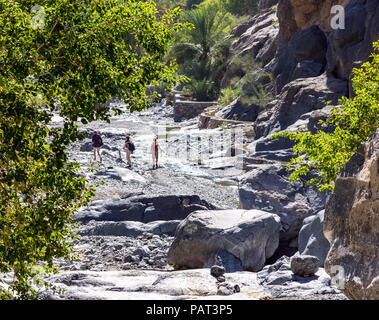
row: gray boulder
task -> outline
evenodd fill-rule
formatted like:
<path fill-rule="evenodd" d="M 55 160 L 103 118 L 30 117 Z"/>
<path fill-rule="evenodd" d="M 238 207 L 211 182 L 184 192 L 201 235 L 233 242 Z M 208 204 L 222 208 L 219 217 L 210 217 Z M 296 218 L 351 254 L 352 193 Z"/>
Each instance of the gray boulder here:
<path fill-rule="evenodd" d="M 274 214 L 258 210 L 210 210 L 208 211 L 198 211 L 194 212 L 181 222 L 177 229 L 174 240 L 168 252 L 168 262 L 178 268 L 202 268 L 213 252 L 222 249 L 228 252 L 240 260 L 244 269 L 250 271 L 257 271 L 262 269 L 267 258 L 271 257 L 277 248 L 279 243 L 279 227 L 280 229 L 279 217 Z"/>
<path fill-rule="evenodd" d="M 79 234 L 82 236 L 124 236 L 133 237 L 140 236 L 147 233 L 158 235 L 167 235 L 174 236 L 176 229 L 180 222 L 180 220 L 171 220 L 169 221 L 155 221 L 148 223 L 144 223 L 136 221 L 91 221 L 90 223 L 81 225 L 79 229 Z"/>
<path fill-rule="evenodd" d="M 164 196 L 161 195 L 157 196 L 134 196 L 123 199 L 111 199 L 94 201 L 87 207 L 82 209 L 75 215 L 75 219 L 79 221 L 87 221 L 91 220 L 102 221 L 137 221 L 146 223 L 156 221 L 182 220 L 189 214 L 194 211 L 199 210 L 215 209 L 215 207 L 207 202 L 201 199 L 196 195 L 184 195 L 180 196 L 174 195 L 168 195 Z"/>
<path fill-rule="evenodd" d="M 332 276 L 344 272 L 342 291 L 351 299 L 366 299 L 379 300 L 379 173 L 379 130 L 378 128 L 367 142 L 363 144 L 341 171 L 336 181 L 334 190 L 329 198 L 325 208 L 324 233 L 331 245 L 325 264 L 326 271 Z"/>
<path fill-rule="evenodd" d="M 299 233 L 298 240 L 298 247 L 300 255 L 309 255 L 314 256 L 318 258 L 320 262 L 320 267 L 323 266 L 330 247 L 328 240 L 324 236 L 323 231 L 324 209 L 315 215 L 305 218 L 303 222 L 303 225 Z"/>
<path fill-rule="evenodd" d="M 291 257 L 290 262 L 291 269 L 293 273 L 299 276 L 303 277 L 307 277 L 314 276 L 318 270 L 319 269 L 320 261 L 317 257 L 312 256 L 308 255 L 295 255 Z"/>
<path fill-rule="evenodd" d="M 240 179 L 239 198 L 242 209 L 256 209 L 277 214 L 280 218 L 281 224 L 280 241 L 288 242 L 297 237 L 303 223 L 304 218 L 315 214 L 324 208 L 326 200 L 327 194 L 320 194 L 315 186 L 305 186 L 301 181 L 290 182 L 288 178 L 290 174 L 286 169 L 286 165 L 276 164 L 261 164 L 263 165 L 250 166 L 251 170 Z"/>

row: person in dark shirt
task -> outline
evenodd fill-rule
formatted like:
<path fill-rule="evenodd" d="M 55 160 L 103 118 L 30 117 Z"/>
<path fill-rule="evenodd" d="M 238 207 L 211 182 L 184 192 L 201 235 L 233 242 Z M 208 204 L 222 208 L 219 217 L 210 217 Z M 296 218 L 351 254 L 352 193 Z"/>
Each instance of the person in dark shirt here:
<path fill-rule="evenodd" d="M 123 149 L 126 153 L 126 157 L 128 165 L 128 167 L 130 167 L 132 166 L 131 157 L 132 152 L 133 154 L 134 148 L 134 144 L 131 142 L 130 137 L 129 135 L 126 135 L 125 139 L 125 143 Z"/>
<path fill-rule="evenodd" d="M 100 135 L 97 131 L 95 131 L 93 136 L 92 137 L 92 142 L 94 153 L 94 161 L 96 161 L 96 155 L 97 153 L 100 159 L 100 162 L 102 162 L 102 158 L 100 154 L 100 149 L 103 144 L 102 139 Z"/>

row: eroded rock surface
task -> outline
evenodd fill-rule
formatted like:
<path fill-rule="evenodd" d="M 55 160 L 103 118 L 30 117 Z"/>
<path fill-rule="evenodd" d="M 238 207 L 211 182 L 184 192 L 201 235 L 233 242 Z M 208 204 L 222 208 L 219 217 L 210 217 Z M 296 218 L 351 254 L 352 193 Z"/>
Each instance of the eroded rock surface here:
<path fill-rule="evenodd" d="M 352 157 L 344 167 L 336 181 L 334 190 L 327 203 L 325 209 L 324 234 L 331 243 L 331 247 L 325 262 L 325 269 L 331 275 L 335 274 L 334 266 L 341 266 L 344 271 L 345 279 L 343 292 L 351 299 L 379 299 L 379 177 L 379 128 L 372 136 Z"/>

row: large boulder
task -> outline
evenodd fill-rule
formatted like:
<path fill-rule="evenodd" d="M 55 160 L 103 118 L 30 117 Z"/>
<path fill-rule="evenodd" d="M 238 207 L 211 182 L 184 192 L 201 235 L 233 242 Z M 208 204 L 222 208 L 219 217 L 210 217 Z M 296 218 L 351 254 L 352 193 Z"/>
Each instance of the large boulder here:
<path fill-rule="evenodd" d="M 334 190 L 327 202 L 325 209 L 324 234 L 331 244 L 331 247 L 325 262 L 325 269 L 331 275 L 335 275 L 337 266 L 342 267 L 345 275 L 343 292 L 351 299 L 379 299 L 379 175 L 379 129 L 377 129 L 371 137 L 352 157 L 349 162 L 345 165 L 336 181 Z"/>
<path fill-rule="evenodd" d="M 289 241 L 297 238 L 298 234 L 303 223 L 304 218 L 315 214 L 324 208 L 327 194 L 320 194 L 315 186 L 305 186 L 301 181 L 290 182 L 289 179 L 290 172 L 286 170 L 286 165 L 276 164 L 263 164 L 261 165 L 256 165 L 254 169 L 245 174 L 240 181 L 239 194 L 241 209 L 256 209 L 277 214 L 280 218 L 281 222 L 281 228 L 280 237 L 281 241 Z"/>
<path fill-rule="evenodd" d="M 307 255 L 314 256 L 318 258 L 320 262 L 320 267 L 323 266 L 330 247 L 328 240 L 324 236 L 323 231 L 324 209 L 315 215 L 305 218 L 303 222 L 303 225 L 299 233 L 298 240 L 298 247 L 300 255 Z"/>
<path fill-rule="evenodd" d="M 211 210 L 209 211 L 197 211 L 192 213 L 178 226 L 173 243 L 168 253 L 168 262 L 178 268 L 203 268 L 205 264 L 214 251 L 222 249 L 233 255 L 241 261 L 244 270 L 253 271 L 258 271 L 262 269 L 267 258 L 271 257 L 277 248 L 279 243 L 279 237 L 280 221 L 279 217 L 274 214 L 258 210 Z"/>
<path fill-rule="evenodd" d="M 87 207 L 82 209 L 75 215 L 75 219 L 79 221 L 88 221 L 92 220 L 99 221 L 137 221 L 146 223 L 154 221 L 182 220 L 194 211 L 199 210 L 215 209 L 215 207 L 204 200 L 202 200 L 196 195 L 170 195 L 144 196 L 134 196 L 123 199 L 116 199 L 98 200 L 94 201 Z"/>

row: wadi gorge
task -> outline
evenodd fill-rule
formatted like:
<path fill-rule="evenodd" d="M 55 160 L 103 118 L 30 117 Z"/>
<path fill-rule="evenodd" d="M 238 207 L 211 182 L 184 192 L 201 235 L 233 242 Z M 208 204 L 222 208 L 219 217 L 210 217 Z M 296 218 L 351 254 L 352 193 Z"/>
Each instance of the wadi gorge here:
<path fill-rule="evenodd" d="M 238 100 L 223 108 L 213 104 L 201 114 L 196 113 L 178 121 L 178 109 L 165 101 L 139 113 L 129 113 L 113 118 L 110 124 L 98 122 L 80 126 L 86 134 L 86 140 L 70 147 L 69 156 L 81 164 L 85 176 L 93 183 L 104 181 L 98 188 L 94 201 L 75 215 L 80 238 L 74 244 L 79 257 L 73 261 L 57 261 L 61 272 L 49 280 L 65 290 L 64 294 L 41 293 L 47 299 L 379 299 L 378 256 L 379 234 L 379 132 L 375 132 L 342 170 L 332 193 L 319 193 L 316 187 L 308 186 L 301 180 L 291 184 L 286 166 L 292 155 L 292 142 L 285 139 L 271 140 L 272 135 L 278 131 L 304 128 L 314 133 L 320 129 L 318 121 L 327 119 L 332 106 L 343 96 L 354 96 L 351 86 L 352 69 L 367 61 L 372 50 L 372 43 L 379 38 L 379 2 L 375 0 L 270 0 L 261 0 L 259 13 L 232 31 L 231 54 L 252 64 L 259 64 L 252 77 L 274 98 L 265 105 L 250 105 Z M 333 30 L 330 25 L 332 5 L 343 5 L 345 9 L 345 29 Z M 131 170 L 126 167 L 124 151 L 120 151 L 126 133 L 130 134 L 136 146 Z M 96 130 L 103 136 L 102 163 L 92 161 L 91 135 Z M 162 147 L 159 169 L 151 170 L 150 145 L 156 134 Z M 225 88 L 234 77 L 243 77 L 245 72 L 236 59 L 226 70 L 222 83 Z M 187 156 L 190 152 L 208 154 L 200 163 Z M 345 277 L 343 283 L 335 280 L 336 272 L 335 266 L 341 266 Z M 231 138 L 236 129 L 244 133 L 237 142 Z M 225 125 L 209 126 L 210 120 L 225 121 Z M 210 273 L 213 266 L 219 266 L 220 273 L 217 277 Z M 208 122 L 200 121 L 205 114 Z M 123 105 L 119 100 L 111 103 Z M 58 116 L 55 125 L 60 123 Z"/>

